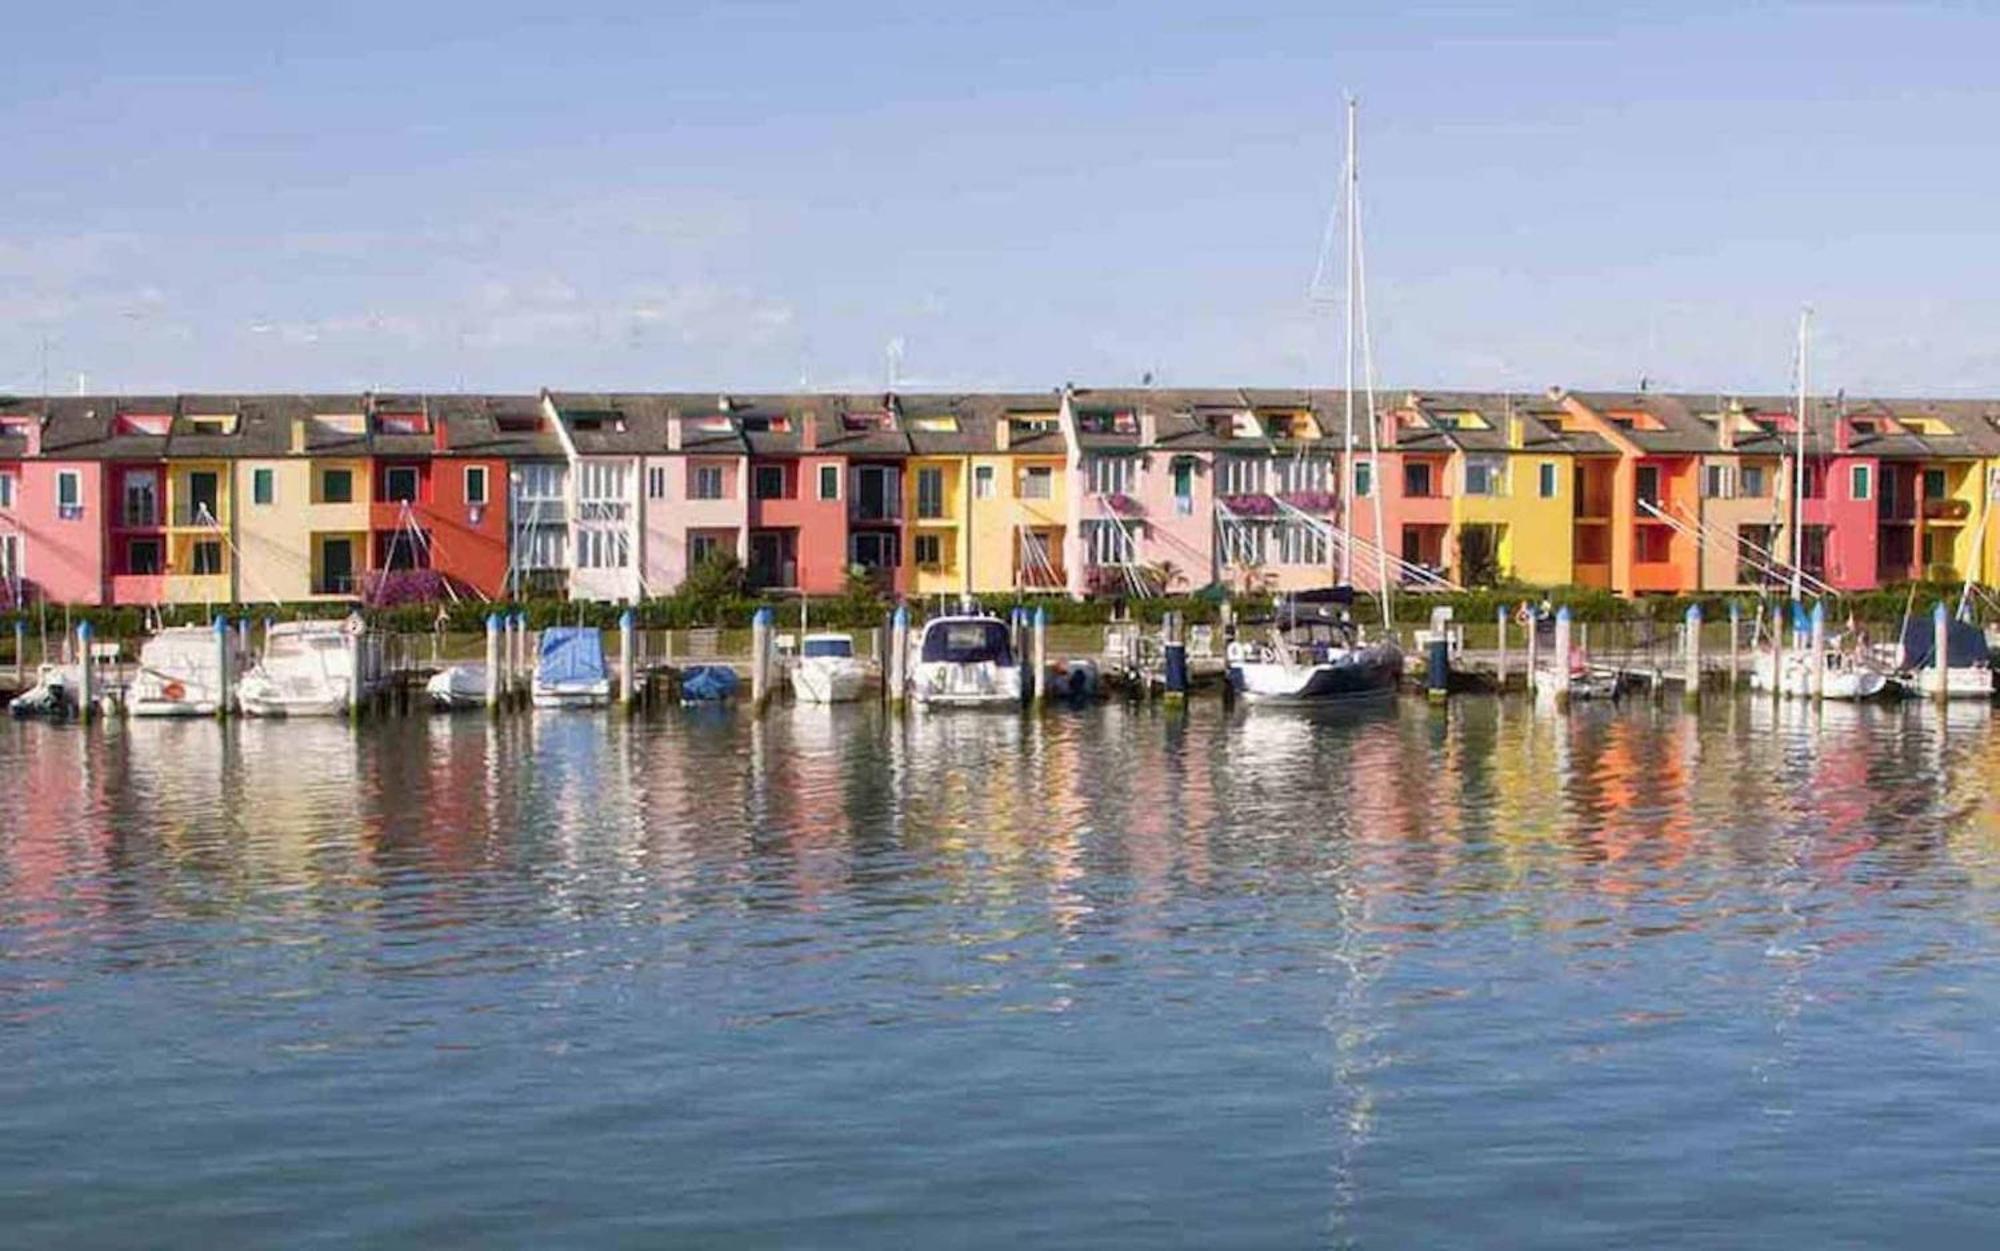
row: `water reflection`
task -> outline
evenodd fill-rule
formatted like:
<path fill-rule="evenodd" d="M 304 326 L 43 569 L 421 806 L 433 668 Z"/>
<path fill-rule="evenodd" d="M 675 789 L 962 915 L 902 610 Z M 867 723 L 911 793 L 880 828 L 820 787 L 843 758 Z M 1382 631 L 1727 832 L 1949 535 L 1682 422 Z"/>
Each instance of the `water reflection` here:
<path fill-rule="evenodd" d="M 1730 1181 L 1750 1198 L 1732 1234 L 1854 1233 L 1837 1214 L 1757 1204 L 1792 1187 L 1838 1185 L 1849 1165 L 1818 1149 L 1899 1105 L 1915 1109 L 1893 1165 L 1928 1174 L 1934 1223 L 1976 1200 L 1958 1148 L 1984 1115 L 1955 1092 L 2000 1075 L 1989 1037 L 2000 858 L 1991 709 L 1773 704 L 1716 699 L 1698 716 L 1647 703 L 1549 716 L 1513 700 L 1297 714 L 1119 705 L 1044 715 L 886 715 L 873 706 L 780 709 L 760 720 L 713 708 L 631 719 L 568 714 L 315 723 L 153 723 L 0 729 L 11 812 L 0 842 L 0 1127 L 55 1142 L 41 1181 L 0 1196 L 0 1219 L 50 1236 L 63 1231 L 82 1162 L 122 1150 L 64 1125 L 131 1116 L 132 1090 L 97 1095 L 81 1071 L 154 1072 L 149 1036 L 201 1058 L 200 1072 L 155 1073 L 189 1095 L 138 1118 L 167 1142 L 256 1099 L 280 1139 L 354 1116 L 336 1155 L 407 1134 L 459 1134 L 469 1107 L 490 1110 L 466 1147 L 540 1135 L 593 1170 L 548 1234 L 588 1234 L 595 1206 L 654 1214 L 658 1233 L 788 1232 L 748 1195 L 780 1189 L 809 1221 L 864 1203 L 881 1222 L 835 1242 L 925 1241 L 927 1206 L 983 1194 L 994 1245 L 1150 1212 L 1203 1241 L 1427 1241 L 1515 1228 L 1581 1246 L 1619 1217 L 1655 1219 L 1717 1181 L 1721 1143 L 1747 1153 Z M 303 1210 L 296 1180 L 261 1175 L 252 1138 L 209 1146 L 273 1211 L 345 1235 L 367 1228 Z M 501 1153 L 480 1182 L 433 1183 L 429 1205 L 468 1207 L 547 1180 Z M 137 1234 L 158 1194 L 135 1180 L 96 1210 L 102 1240 Z M 1522 1195 L 1567 1192 L 1587 1153 L 1614 1194 L 1574 1197 L 1557 1224 Z M 404 1232 L 431 1218 L 411 1177 L 378 1174 Z M 1032 1165 L 1039 1148 L 1099 1161 L 1095 1177 Z M 269 1233 L 279 1226 L 219 1216 L 208 1232 Z M 192 1185 L 190 1166 L 151 1165 L 162 1184 Z M 453 1111 L 406 1097 L 439 1080 Z M 906 1155 L 900 1175 L 870 1154 L 890 1141 Z M 1256 1178 L 1241 1197 L 1199 1180 Z"/>

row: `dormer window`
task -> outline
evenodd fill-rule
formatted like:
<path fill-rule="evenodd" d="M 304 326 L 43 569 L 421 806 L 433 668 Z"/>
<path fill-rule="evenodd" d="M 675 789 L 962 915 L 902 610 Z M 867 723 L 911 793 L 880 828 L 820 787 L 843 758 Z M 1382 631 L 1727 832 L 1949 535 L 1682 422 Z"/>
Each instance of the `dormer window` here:
<path fill-rule="evenodd" d="M 625 429 L 622 414 L 612 411 L 588 410 L 576 410 L 564 414 L 572 430 L 589 434 L 608 430 L 621 433 Z"/>
<path fill-rule="evenodd" d="M 377 415 L 377 429 L 379 433 L 388 434 L 417 435 L 430 433 L 430 425 L 427 415 L 421 411 L 401 411 L 397 412 L 382 412 Z"/>
<path fill-rule="evenodd" d="M 1096 409 L 1078 411 L 1076 418 L 1078 428 L 1081 433 L 1102 435 L 1135 433 L 1137 428 L 1136 415 L 1128 410 Z M 1016 431 L 1041 433 L 1052 427 L 1043 426 L 1041 419 L 1029 416 L 1009 415 Z"/>
<path fill-rule="evenodd" d="M 913 430 L 931 433 L 957 433 L 960 427 L 956 416 L 946 415 L 919 416 L 913 419 L 910 424 Z"/>
<path fill-rule="evenodd" d="M 165 437 L 169 432 L 172 421 L 171 415 L 164 413 L 135 413 L 119 413 L 114 422 L 114 432 L 118 435 L 152 437 Z"/>
<path fill-rule="evenodd" d="M 746 415 L 741 420 L 741 427 L 747 433 L 789 433 L 793 427 L 788 415 Z"/>
<path fill-rule="evenodd" d="M 233 414 L 199 414 L 186 417 L 186 423 L 194 433 L 209 435 L 227 435 L 235 433 L 237 426 L 237 417 Z"/>

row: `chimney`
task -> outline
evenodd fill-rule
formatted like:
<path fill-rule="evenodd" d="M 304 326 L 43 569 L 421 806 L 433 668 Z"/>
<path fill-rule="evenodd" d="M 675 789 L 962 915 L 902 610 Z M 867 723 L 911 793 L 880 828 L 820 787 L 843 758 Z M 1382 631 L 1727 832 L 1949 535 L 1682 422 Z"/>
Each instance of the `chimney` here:
<path fill-rule="evenodd" d="M 1733 405 L 1722 410 L 1718 415 L 1717 430 L 1717 444 L 1720 450 L 1727 452 L 1736 450 L 1736 424 L 1739 419 L 1738 411 Z"/>
<path fill-rule="evenodd" d="M 1148 409 L 1142 409 L 1138 416 L 1139 441 L 1142 447 L 1152 447 L 1158 443 L 1158 423 L 1156 414 Z"/>
<path fill-rule="evenodd" d="M 1839 454 L 1844 454 L 1852 450 L 1853 440 L 1853 431 L 1850 421 L 1844 413 L 1837 413 L 1833 421 L 1834 451 Z M 1810 441 L 1812 421 L 1812 402 L 1808 398 L 1805 409 L 1807 420 L 1807 434 Z"/>
<path fill-rule="evenodd" d="M 1011 419 L 1003 415 L 995 422 L 995 449 L 1001 452 L 1009 451 L 1011 441 L 1012 425 Z"/>
<path fill-rule="evenodd" d="M 684 418 L 676 414 L 669 417 L 667 425 L 667 447 L 670 452 L 678 452 L 682 450 L 684 442 Z"/>
<path fill-rule="evenodd" d="M 290 450 L 294 454 L 304 454 L 307 449 L 307 418 L 294 418 L 292 422 Z"/>
<path fill-rule="evenodd" d="M 796 417 L 800 424 L 800 447 L 806 451 L 816 451 L 819 445 L 816 413 L 811 410 L 805 410 Z"/>
<path fill-rule="evenodd" d="M 427 410 L 433 438 L 434 452 L 441 454 L 449 451 L 449 442 L 444 415 L 441 411 L 429 411 L 427 403 Z"/>
<path fill-rule="evenodd" d="M 1525 419 L 1517 414 L 1509 413 L 1506 419 L 1507 425 L 1507 444 L 1510 449 L 1520 450 L 1525 448 L 1526 440 L 1526 428 Z"/>

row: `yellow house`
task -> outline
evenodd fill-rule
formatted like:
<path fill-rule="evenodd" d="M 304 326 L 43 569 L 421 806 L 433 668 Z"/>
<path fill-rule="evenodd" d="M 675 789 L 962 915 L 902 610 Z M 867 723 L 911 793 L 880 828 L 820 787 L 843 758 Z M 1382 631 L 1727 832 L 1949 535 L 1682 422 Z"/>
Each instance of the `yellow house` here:
<path fill-rule="evenodd" d="M 165 600 L 171 603 L 232 603 L 238 598 L 235 586 L 235 562 L 231 552 L 234 517 L 231 464 L 223 460 L 172 460 L 166 466 L 166 497 L 168 522 Z"/>
<path fill-rule="evenodd" d="M 246 415 L 248 442 L 259 450 L 235 463 L 236 533 L 241 560 L 240 593 L 247 600 L 295 601 L 344 599 L 360 594 L 362 576 L 370 567 L 369 544 L 373 483 L 362 397 L 351 397 L 352 406 L 326 407 L 324 399 L 302 412 L 266 411 Z"/>
<path fill-rule="evenodd" d="M 979 439 L 973 401 L 959 397 L 903 397 L 904 427 L 913 449 L 903 476 L 905 534 L 903 556 L 906 589 L 913 596 L 964 594 L 973 590 L 970 497 L 972 456 L 993 446 Z"/>
<path fill-rule="evenodd" d="M 1444 432 L 1453 449 L 1447 470 L 1452 515 L 1445 559 L 1455 579 L 1466 586 L 1511 581 L 1537 585 L 1566 585 L 1574 580 L 1572 529 L 1575 504 L 1575 453 L 1551 414 L 1546 421 L 1525 398 L 1425 396 L 1418 406 L 1432 426 Z"/>
<path fill-rule="evenodd" d="M 1061 431 L 1058 407 L 1037 396 L 1040 407 L 1009 407 L 988 415 L 991 432 L 990 452 L 969 456 L 970 489 L 967 533 L 969 558 L 965 582 L 974 594 L 1009 594 L 1026 591 L 1061 593 L 1067 586 L 1064 559 L 1067 511 L 1067 450 Z"/>

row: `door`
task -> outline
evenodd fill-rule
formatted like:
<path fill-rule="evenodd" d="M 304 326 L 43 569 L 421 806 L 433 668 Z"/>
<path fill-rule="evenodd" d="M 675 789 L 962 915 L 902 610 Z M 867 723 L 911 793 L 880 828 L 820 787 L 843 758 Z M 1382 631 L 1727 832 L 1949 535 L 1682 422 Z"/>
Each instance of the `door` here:
<path fill-rule="evenodd" d="M 158 524 L 156 482 L 152 472 L 135 472 L 126 475 L 123 480 L 124 494 L 124 523 L 128 528 L 139 527 L 150 527 Z"/>
<path fill-rule="evenodd" d="M 1637 498 L 1640 502 L 1657 506 L 1660 501 L 1660 469 L 1656 466 L 1640 466 L 1637 471 Z"/>
<path fill-rule="evenodd" d="M 354 583 L 353 541 L 345 537 L 322 539 L 321 562 L 321 594 L 348 594 L 352 592 Z"/>
<path fill-rule="evenodd" d="M 207 524 L 215 522 L 219 517 L 219 476 L 213 471 L 195 471 L 188 474 L 189 513 L 185 524 Z"/>
<path fill-rule="evenodd" d="M 751 533 L 749 580 L 752 586 L 758 588 L 788 588 L 796 584 L 791 558 L 791 531 L 759 531 Z"/>

